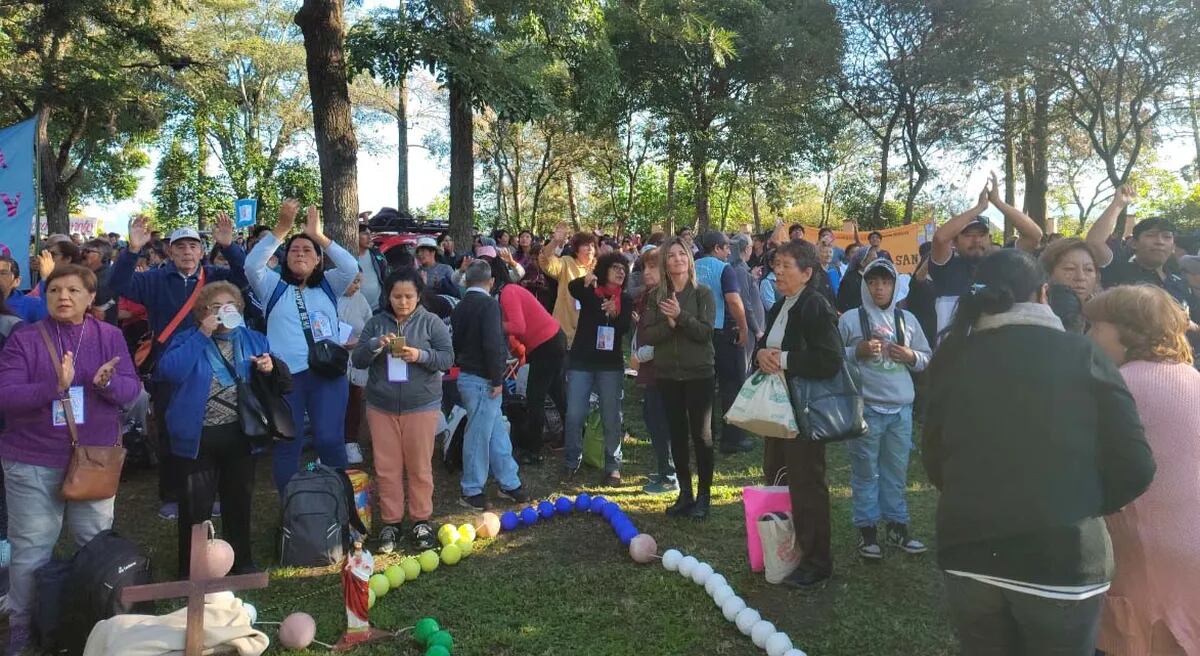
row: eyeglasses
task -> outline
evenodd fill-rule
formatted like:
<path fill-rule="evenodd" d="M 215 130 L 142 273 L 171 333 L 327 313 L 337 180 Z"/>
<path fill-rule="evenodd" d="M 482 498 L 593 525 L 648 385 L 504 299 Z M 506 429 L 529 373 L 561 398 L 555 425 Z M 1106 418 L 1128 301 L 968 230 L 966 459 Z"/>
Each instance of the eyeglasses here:
<path fill-rule="evenodd" d="M 0 277 L 15 277 L 13 271 L 9 270 L 0 270 Z"/>

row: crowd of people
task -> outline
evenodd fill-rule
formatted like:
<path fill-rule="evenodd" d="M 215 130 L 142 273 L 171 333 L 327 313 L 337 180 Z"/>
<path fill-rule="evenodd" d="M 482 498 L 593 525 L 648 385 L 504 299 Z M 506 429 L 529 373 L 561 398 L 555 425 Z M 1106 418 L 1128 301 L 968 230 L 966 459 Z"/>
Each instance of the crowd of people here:
<path fill-rule="evenodd" d="M 859 557 L 879 561 L 888 549 L 914 555 L 928 551 L 911 527 L 907 504 L 909 459 L 920 422 L 923 466 L 940 493 L 936 549 L 963 654 L 1062 653 L 1153 654 L 1200 653 L 1200 555 L 1191 543 L 1190 511 L 1200 500 L 1200 378 L 1193 361 L 1200 307 L 1200 260 L 1162 217 L 1139 220 L 1125 240 L 1111 235 L 1134 194 L 1124 187 L 1084 239 L 1051 235 L 1002 199 L 994 177 L 974 206 L 938 227 L 913 273 L 901 273 L 876 231 L 842 249 L 827 228 L 810 244 L 800 225 L 761 234 L 709 232 L 610 237 L 559 225 L 547 238 L 498 230 L 461 249 L 448 234 L 382 250 L 365 222 L 349 250 L 326 237 L 313 207 L 297 231 L 298 202 L 283 202 L 276 224 L 239 236 L 223 213 L 207 236 L 185 227 L 162 239 L 142 216 L 130 223 L 127 241 L 49 236 L 32 264 L 0 256 L 0 410 L 5 512 L 0 556 L 9 566 L 10 654 L 28 641 L 35 570 L 48 561 L 65 522 L 79 546 L 113 523 L 114 498 L 66 502 L 58 495 L 73 445 L 114 445 L 130 424 L 156 427 L 161 517 L 179 523 L 179 574 L 188 574 L 189 526 L 221 513 L 237 574 L 257 571 L 251 540 L 256 458 L 270 454 L 274 486 L 282 497 L 311 445 L 321 463 L 338 469 L 362 464 L 359 432 L 365 420 L 382 524 L 374 540 L 382 552 L 435 545 L 433 449 L 456 411 L 465 418 L 459 504 L 487 510 L 494 496 L 521 504 L 532 498 L 521 474 L 554 458 L 569 484 L 621 487 L 626 378 L 633 368 L 655 461 L 643 492 L 674 496 L 666 515 L 698 521 L 709 516 L 716 455 L 753 451 L 757 441 L 723 419 L 751 372 L 830 380 L 848 363 L 859 372 L 867 433 L 846 443 Z M 802 589 L 822 584 L 834 572 L 825 442 L 766 438 L 762 456 L 765 483 L 786 482 L 800 563 L 785 582 Z M 582 481 L 585 427 L 594 411 L 599 418 L 600 477 Z M 246 388 L 265 401 L 274 420 L 265 435 L 245 422 Z M 1000 246 L 984 211 L 995 206 L 1015 231 L 1015 240 Z M 515 373 L 525 366 L 522 413 L 510 413 Z M 562 417 L 561 431 L 547 431 L 551 409 Z M 22 266 L 33 264 L 32 290 L 21 282 Z"/>

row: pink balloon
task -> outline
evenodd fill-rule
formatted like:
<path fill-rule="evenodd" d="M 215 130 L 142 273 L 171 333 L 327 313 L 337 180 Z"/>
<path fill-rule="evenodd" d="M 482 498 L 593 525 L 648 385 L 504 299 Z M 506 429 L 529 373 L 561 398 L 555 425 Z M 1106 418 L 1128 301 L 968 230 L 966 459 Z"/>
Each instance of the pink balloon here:
<path fill-rule="evenodd" d="M 630 543 L 629 550 L 631 558 L 637 563 L 644 564 L 652 562 L 657 554 L 657 545 L 655 540 L 651 535 L 642 533 L 634 537 Z"/>
<path fill-rule="evenodd" d="M 313 641 L 315 637 L 316 627 L 315 621 L 308 613 L 298 612 L 291 614 L 284 619 L 279 628 L 279 642 L 286 648 L 296 650 L 306 649 Z"/>
<path fill-rule="evenodd" d="M 234 561 L 234 551 L 229 543 L 220 539 L 208 540 L 204 561 L 207 578 L 220 578 L 225 576 L 232 568 Z"/>
<path fill-rule="evenodd" d="M 477 536 L 484 538 L 492 538 L 499 534 L 500 528 L 500 519 L 495 513 L 489 512 L 484 512 L 476 525 L 476 530 Z"/>

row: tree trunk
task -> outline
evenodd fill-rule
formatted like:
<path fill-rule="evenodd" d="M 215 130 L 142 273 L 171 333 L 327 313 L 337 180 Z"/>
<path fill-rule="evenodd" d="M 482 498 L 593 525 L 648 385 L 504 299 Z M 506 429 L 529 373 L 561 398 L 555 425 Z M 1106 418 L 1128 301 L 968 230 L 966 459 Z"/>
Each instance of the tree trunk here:
<path fill-rule="evenodd" d="M 1194 77 L 1189 77 L 1188 84 L 1188 111 L 1195 153 L 1195 158 L 1193 162 L 1194 175 L 1192 182 L 1195 183 L 1200 182 L 1200 98 L 1197 97 L 1196 88 L 1196 81 Z"/>
<path fill-rule="evenodd" d="M 474 188 L 473 123 L 473 113 L 470 94 L 460 83 L 452 79 L 449 85 L 450 123 L 450 190 L 449 217 L 450 231 L 455 242 L 464 245 L 470 245 L 474 224 L 473 196 Z"/>
<path fill-rule="evenodd" d="M 889 120 L 881 141 L 879 182 L 875 201 L 873 202 L 869 219 L 873 227 L 882 225 L 882 208 L 886 198 L 888 182 L 890 151 L 895 127 L 901 116 L 901 109 L 897 108 Z"/>
<path fill-rule="evenodd" d="M 1048 163 L 1050 98 L 1049 81 L 1040 75 L 1035 81 L 1034 94 L 1035 92 L 1033 119 L 1030 128 L 1030 148 L 1032 152 L 1033 177 L 1026 180 L 1025 195 L 1028 214 L 1039 226 L 1045 227 L 1047 216 L 1047 201 L 1049 170 Z"/>
<path fill-rule="evenodd" d="M 353 128 L 344 51 L 344 0 L 306 0 L 294 18 L 304 36 L 306 64 L 313 107 L 312 111 L 322 185 L 323 224 L 327 235 L 342 246 L 351 247 L 357 241 L 358 192 L 357 187 L 357 141 Z"/>
<path fill-rule="evenodd" d="M 749 169 L 750 197 L 753 223 L 755 235 L 761 233 L 761 221 L 757 197 L 757 183 L 754 166 Z"/>
<path fill-rule="evenodd" d="M 675 190 L 677 159 L 677 137 L 673 133 L 669 136 L 668 147 L 668 174 L 666 196 L 665 220 L 664 231 L 667 236 L 672 236 L 676 233 L 675 224 Z"/>
<path fill-rule="evenodd" d="M 1016 121 L 1015 100 L 1013 92 L 1010 88 L 1005 91 L 1003 101 L 1004 114 L 1002 130 L 1002 144 L 1005 185 L 1004 200 L 1009 206 L 1015 206 L 1016 176 Z M 1015 229 L 1010 220 L 1005 217 L 1004 230 L 1004 240 L 1005 244 L 1015 233 Z"/>
<path fill-rule="evenodd" d="M 197 190 L 202 194 L 207 192 L 208 186 L 207 164 L 209 157 L 209 151 L 207 139 L 207 126 L 198 112 L 194 120 L 194 127 L 196 140 Z M 209 218 L 205 199 L 200 197 L 197 201 L 197 218 L 198 230 L 203 231 L 208 229 Z"/>
<path fill-rule="evenodd" d="M 68 186 L 62 182 L 61 173 L 56 160 L 55 152 L 50 143 L 48 132 L 48 125 L 52 111 L 49 107 L 43 106 L 38 110 L 39 118 L 37 129 L 38 159 L 40 190 L 43 206 L 46 214 L 49 234 L 69 234 L 69 201 L 70 191 Z M 41 226 L 34 226 L 34 230 L 38 230 Z"/>
<path fill-rule="evenodd" d="M 398 88 L 398 99 L 396 116 L 398 132 L 398 153 L 397 210 L 403 213 L 410 213 L 409 188 L 409 148 L 407 119 L 408 109 L 408 87 L 406 79 L 401 82 Z"/>
<path fill-rule="evenodd" d="M 707 169 L 708 159 L 707 149 L 703 145 L 692 143 L 692 165 L 693 181 L 694 187 L 695 227 L 697 234 L 708 230 L 710 226 L 709 205 L 709 181 Z"/>
<path fill-rule="evenodd" d="M 567 170 L 565 177 L 568 205 L 572 227 L 577 233 L 580 229 L 579 219 L 574 190 L 573 175 L 571 171 Z"/>

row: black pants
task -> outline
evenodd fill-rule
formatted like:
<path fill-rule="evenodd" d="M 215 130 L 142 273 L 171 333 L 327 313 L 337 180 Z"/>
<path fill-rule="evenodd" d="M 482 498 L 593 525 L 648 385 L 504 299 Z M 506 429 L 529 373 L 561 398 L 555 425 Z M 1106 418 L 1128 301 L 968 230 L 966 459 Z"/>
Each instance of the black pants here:
<path fill-rule="evenodd" d="M 1065 601 L 1045 598 L 1005 589 L 960 576 L 946 575 L 946 586 L 950 613 L 960 641 L 960 653 L 966 656 L 1094 656 L 1103 595 L 1096 595 L 1081 601 Z"/>
<path fill-rule="evenodd" d="M 715 330 L 712 337 L 715 354 L 715 370 L 721 410 L 717 423 L 721 425 L 720 440 L 724 445 L 737 444 L 746 439 L 745 431 L 724 421 L 723 417 L 733 404 L 746 378 L 746 353 L 743 347 L 735 343 L 736 331 L 732 329 Z"/>
<path fill-rule="evenodd" d="M 543 444 L 543 434 L 545 422 L 545 401 L 548 395 L 558 409 L 561 417 L 566 418 L 566 405 L 564 393 L 564 362 L 566 354 L 566 335 L 560 330 L 556 336 L 526 354 L 529 367 L 526 391 L 526 428 L 520 447 L 531 453 L 541 452 Z"/>
<path fill-rule="evenodd" d="M 713 381 L 709 378 L 681 381 L 658 378 L 656 382 L 665 405 L 670 435 L 671 446 L 681 497 L 692 496 L 691 469 L 689 459 L 689 445 L 695 451 L 698 477 L 698 494 L 709 495 L 713 477 L 714 462 L 711 420 L 713 401 Z"/>
<path fill-rule="evenodd" d="M 235 556 L 234 571 L 253 567 L 251 551 L 251 505 L 254 487 L 255 459 L 251 452 L 249 439 L 243 435 L 237 423 L 223 426 L 205 427 L 202 434 L 199 454 L 195 460 L 175 457 L 178 471 L 182 478 L 178 530 L 179 578 L 187 578 L 189 572 L 191 527 L 195 524 L 211 519 L 213 504 L 218 491 L 222 502 L 221 537 L 232 546 Z"/>
<path fill-rule="evenodd" d="M 789 489 L 797 548 L 802 555 L 799 566 L 807 571 L 829 573 L 832 569 L 830 513 L 830 501 L 826 475 L 825 445 L 798 439 L 784 439 L 766 438 L 764 449 L 764 483 L 771 486 L 778 478 L 781 470 L 786 468 L 786 482 Z"/>
<path fill-rule="evenodd" d="M 180 501 L 180 486 L 181 476 L 177 466 L 177 459 L 171 454 L 169 434 L 167 426 L 167 410 L 171 397 L 172 387 L 169 383 L 153 382 L 151 386 L 151 402 L 156 425 L 158 460 L 158 492 L 160 501 L 164 503 Z"/>

